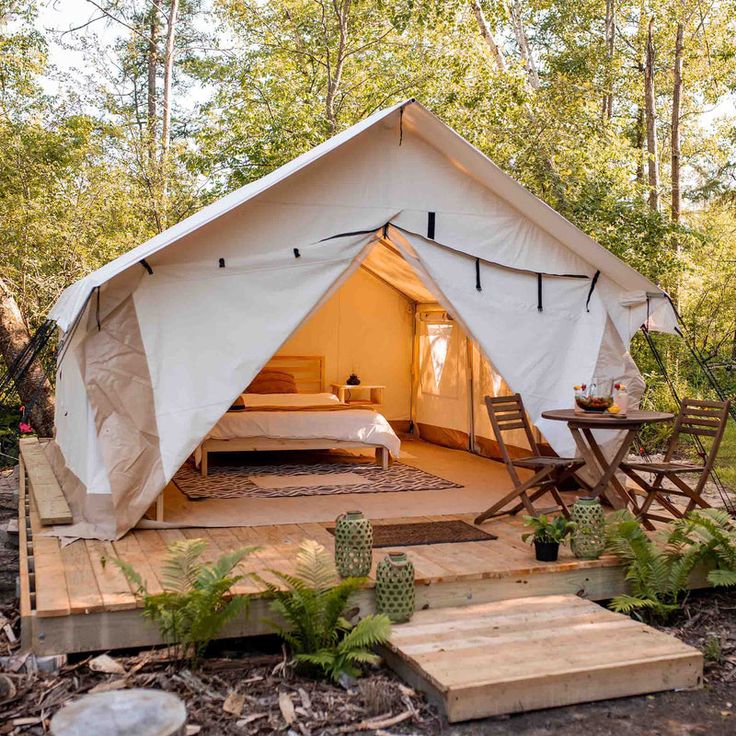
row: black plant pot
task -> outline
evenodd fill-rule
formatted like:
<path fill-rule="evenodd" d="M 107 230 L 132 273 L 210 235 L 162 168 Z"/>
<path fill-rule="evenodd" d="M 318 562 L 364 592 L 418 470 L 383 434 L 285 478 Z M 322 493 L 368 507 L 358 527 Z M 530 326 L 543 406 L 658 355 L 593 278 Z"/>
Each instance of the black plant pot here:
<path fill-rule="evenodd" d="M 546 542 L 535 540 L 534 543 L 536 555 L 536 559 L 539 561 L 550 562 L 557 561 L 559 550 L 559 542 Z"/>

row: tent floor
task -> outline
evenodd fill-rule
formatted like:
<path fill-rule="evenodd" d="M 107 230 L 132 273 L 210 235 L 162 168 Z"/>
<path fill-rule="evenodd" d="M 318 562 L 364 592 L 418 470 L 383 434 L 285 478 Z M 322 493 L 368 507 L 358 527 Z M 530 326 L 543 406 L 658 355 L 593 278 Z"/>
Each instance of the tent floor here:
<path fill-rule="evenodd" d="M 402 439 L 401 462 L 462 485 L 462 488 L 442 490 L 323 495 L 276 498 L 250 498 L 190 500 L 172 483 L 164 490 L 164 524 L 146 522 L 146 526 L 160 528 L 250 526 L 334 521 L 337 515 L 347 510 L 361 510 L 370 519 L 386 519 L 389 508 L 392 517 L 421 517 L 429 515 L 462 514 L 475 515 L 511 490 L 512 484 L 503 464 L 459 450 L 454 450 L 411 439 Z M 321 459 L 339 461 L 340 454 L 322 453 Z M 300 460 L 300 453 L 290 453 L 296 463 Z"/>
<path fill-rule="evenodd" d="M 411 442 L 407 461 L 465 486 L 442 491 L 340 495 L 314 498 L 184 502 L 197 511 L 181 528 L 135 529 L 116 542 L 79 540 L 62 547 L 58 539 L 44 535 L 32 495 L 21 488 L 19 528 L 21 532 L 20 586 L 23 647 L 40 654 L 80 652 L 146 646 L 161 643 L 157 629 L 142 618 L 132 588 L 117 567 L 106 561 L 115 556 L 129 562 L 143 576 L 151 591 L 161 590 L 161 569 L 169 544 L 179 539 L 204 538 L 210 543 L 205 555 L 209 560 L 243 545 L 260 547 L 242 563 L 239 571 L 268 574 L 268 570 L 294 571 L 295 552 L 302 540 L 313 537 L 332 550 L 335 539 L 325 530 L 338 513 L 350 508 L 362 508 L 377 524 L 448 519 L 460 519 L 472 524 L 475 514 L 508 489 L 508 478 L 501 464 L 462 452 Z M 503 518 L 490 521 L 481 528 L 498 536 L 497 540 L 404 547 L 416 567 L 417 610 L 469 605 L 533 595 L 578 594 L 593 600 L 606 599 L 624 590 L 624 572 L 617 559 L 609 554 L 593 561 L 576 560 L 565 547 L 556 563 L 536 563 L 531 547 L 521 541 L 522 518 Z M 231 624 L 222 637 L 258 635 L 269 632 L 263 620 L 267 605 L 261 585 L 246 577 L 235 586 L 235 592 L 253 594 L 249 617 Z M 226 527 L 203 521 L 200 509 L 225 503 L 231 520 L 251 525 Z M 372 576 L 356 601 L 364 613 L 373 610 Z M 385 548 L 374 552 L 374 564 L 387 553 Z"/>

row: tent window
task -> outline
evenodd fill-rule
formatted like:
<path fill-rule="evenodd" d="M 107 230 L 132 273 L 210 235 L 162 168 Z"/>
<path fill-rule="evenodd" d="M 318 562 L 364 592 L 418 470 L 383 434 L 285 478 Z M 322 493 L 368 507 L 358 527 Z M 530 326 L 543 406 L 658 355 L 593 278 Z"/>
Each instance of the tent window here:
<path fill-rule="evenodd" d="M 457 395 L 458 386 L 457 381 L 459 350 L 459 336 L 454 324 L 441 322 L 425 322 L 421 337 L 422 349 L 421 389 L 423 393 L 433 395 L 449 397 Z"/>

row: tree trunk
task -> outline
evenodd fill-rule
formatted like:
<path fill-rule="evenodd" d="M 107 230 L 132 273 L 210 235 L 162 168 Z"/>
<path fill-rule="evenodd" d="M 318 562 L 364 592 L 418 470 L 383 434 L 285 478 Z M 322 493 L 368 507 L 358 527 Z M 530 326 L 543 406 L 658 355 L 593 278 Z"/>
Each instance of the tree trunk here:
<path fill-rule="evenodd" d="M 657 148 L 656 121 L 656 110 L 654 76 L 655 50 L 653 38 L 654 18 L 652 17 L 649 22 L 646 51 L 644 76 L 645 82 L 645 107 L 647 147 L 649 196 L 648 200 L 650 208 L 656 212 L 659 208 L 659 172 Z"/>
<path fill-rule="evenodd" d="M 338 22 L 339 34 L 338 47 L 334 65 L 331 64 L 328 55 L 328 86 L 326 98 L 326 114 L 331 134 L 335 134 L 337 127 L 337 118 L 335 108 L 335 100 L 340 89 L 344 64 L 346 59 L 348 23 L 351 5 L 351 0 L 343 0 L 342 4 L 334 3 L 334 8 Z M 329 39 L 326 39 L 326 45 L 329 49 Z"/>
<path fill-rule="evenodd" d="M 34 361 L 22 379 L 16 383 L 16 390 L 22 403 L 29 409 L 31 427 L 41 436 L 49 437 L 53 435 L 54 419 L 54 403 L 52 389 L 40 364 Z M 23 320 L 19 306 L 7 286 L 0 278 L 0 356 L 8 367 L 17 359 L 30 340 L 30 335 Z"/>
<path fill-rule="evenodd" d="M 149 159 L 150 163 L 154 165 L 156 158 L 157 94 L 156 84 L 157 80 L 159 26 L 158 7 L 157 3 L 153 3 L 150 11 L 149 24 L 149 38 L 147 56 L 147 124 Z"/>
<path fill-rule="evenodd" d="M 488 47 L 498 69 L 501 73 L 506 71 L 506 64 L 502 53 L 491 31 L 479 2 L 478 0 L 470 0 L 470 4 L 477 21 L 481 36 Z"/>
<path fill-rule="evenodd" d="M 636 179 L 637 183 L 643 186 L 645 179 L 644 166 L 645 152 L 644 154 L 645 142 L 645 137 L 644 128 L 645 130 L 644 110 L 642 106 L 638 104 L 637 109 L 637 114 L 635 126 L 635 144 L 638 154 L 636 173 Z"/>
<path fill-rule="evenodd" d="M 521 11 L 518 2 L 511 0 L 508 10 L 510 15 L 515 36 L 519 49 L 519 53 L 527 73 L 527 80 L 530 87 L 536 91 L 539 87 L 539 78 L 533 56 L 530 49 L 527 35 L 522 22 Z"/>
<path fill-rule="evenodd" d="M 602 109 L 602 115 L 604 123 L 610 121 L 612 116 L 613 102 L 613 79 L 614 77 L 612 67 L 615 49 L 615 33 L 616 21 L 615 12 L 616 8 L 615 4 L 615 0 L 606 0 L 605 36 L 606 50 L 606 68 L 605 77 L 606 91 L 603 102 Z"/>
<path fill-rule="evenodd" d="M 672 111 L 671 130 L 671 186 L 672 190 L 671 201 L 671 219 L 674 224 L 679 224 L 681 212 L 681 161 L 680 128 L 682 81 L 682 60 L 684 41 L 684 22 L 679 22 L 677 28 L 675 46 L 673 77 Z"/>
<path fill-rule="evenodd" d="M 173 70 L 175 51 L 175 39 L 179 0 L 171 0 L 169 7 L 164 62 L 164 77 L 162 105 L 161 149 L 162 209 L 162 225 L 166 226 L 167 201 L 168 193 L 170 133 L 172 87 L 173 77 Z"/>

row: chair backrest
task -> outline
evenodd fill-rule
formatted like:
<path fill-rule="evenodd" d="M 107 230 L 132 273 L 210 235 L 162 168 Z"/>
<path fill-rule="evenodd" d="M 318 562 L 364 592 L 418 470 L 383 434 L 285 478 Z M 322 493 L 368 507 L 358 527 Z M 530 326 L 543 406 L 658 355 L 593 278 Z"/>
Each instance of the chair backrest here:
<path fill-rule="evenodd" d="M 507 431 L 521 429 L 525 432 L 531 451 L 532 455 L 539 456 L 540 452 L 531 426 L 524 408 L 521 395 L 517 393 L 510 396 L 497 397 L 485 396 L 485 402 L 497 444 L 503 460 L 512 478 L 517 485 L 521 483 L 504 439 L 503 433 Z"/>
<path fill-rule="evenodd" d="M 675 422 L 672 435 L 665 456 L 665 461 L 670 461 L 680 442 L 682 436 L 687 435 L 698 439 L 703 438 L 712 438 L 712 443 L 704 458 L 704 468 L 709 472 L 716 458 L 726 427 L 730 405 L 730 401 L 708 401 L 689 398 L 682 399 L 680 410 Z"/>

